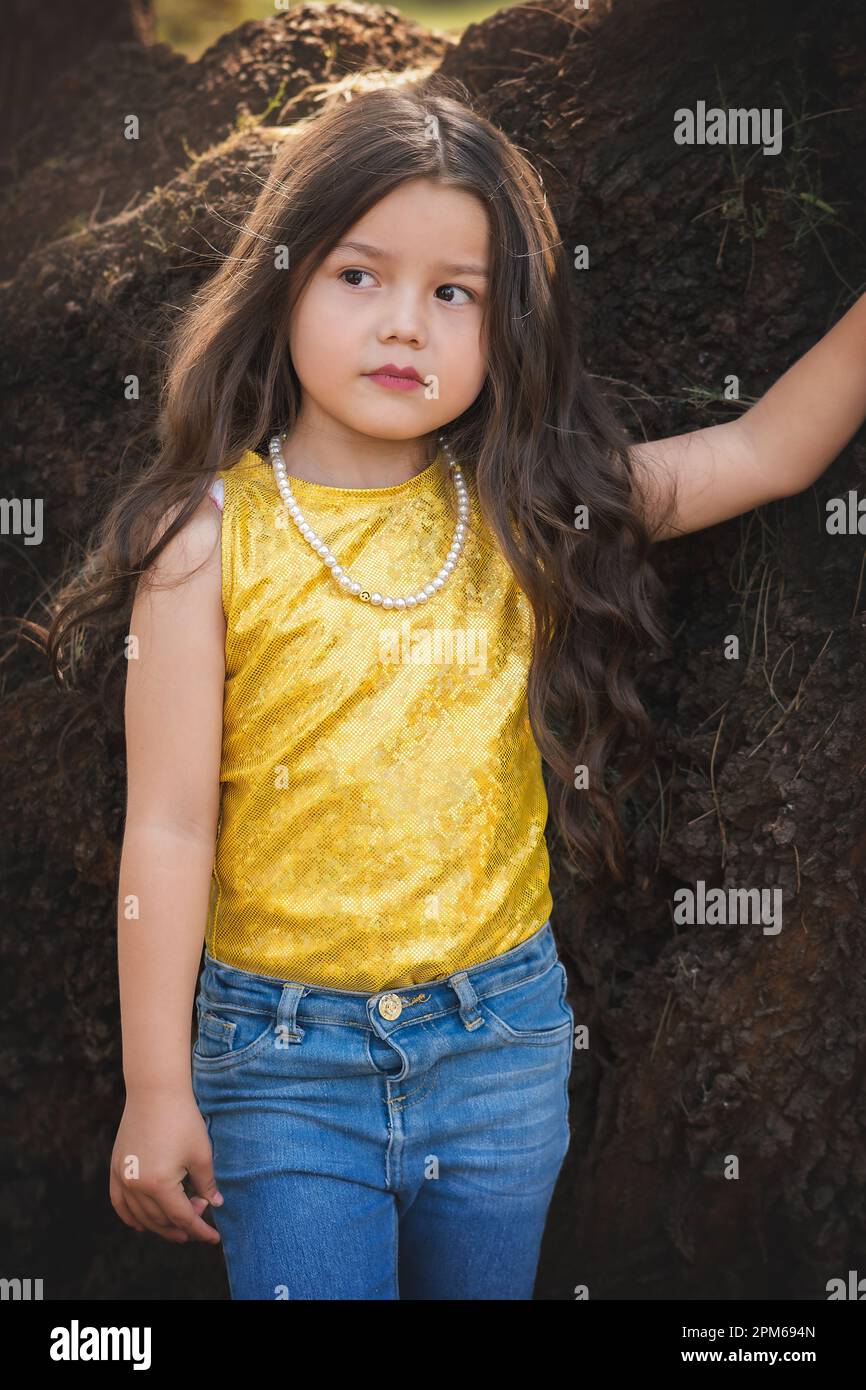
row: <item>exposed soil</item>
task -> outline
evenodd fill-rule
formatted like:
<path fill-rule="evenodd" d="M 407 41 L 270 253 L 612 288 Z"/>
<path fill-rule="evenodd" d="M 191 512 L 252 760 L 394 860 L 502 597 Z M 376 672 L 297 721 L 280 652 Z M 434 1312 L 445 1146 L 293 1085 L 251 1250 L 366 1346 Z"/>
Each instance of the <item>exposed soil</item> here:
<path fill-rule="evenodd" d="M 727 373 L 737 373 L 743 402 L 756 399 L 830 327 L 866 279 L 860 174 L 866 153 L 866 10 L 854 3 L 693 6 L 678 0 L 596 5 L 587 17 L 568 0 L 499 12 L 454 42 L 375 5 L 304 6 L 228 34 L 194 63 L 129 31 L 83 48 L 47 88 L 4 158 L 0 232 L 4 470 L 7 495 L 46 498 L 44 542 L 32 548 L 9 536 L 1 550 L 5 614 L 35 614 L 119 477 L 142 466 L 152 445 L 156 370 L 163 333 L 229 242 L 269 165 L 279 126 L 314 108 L 321 88 L 367 66 L 439 65 L 459 77 L 539 168 L 566 243 L 591 249 L 581 284 L 584 360 L 615 396 L 634 437 L 660 437 L 728 419 L 737 406 L 717 398 Z M 573 1138 L 546 1236 L 537 1297 L 639 1299 L 824 1299 L 827 1280 L 864 1266 L 866 1153 L 864 898 L 866 867 L 866 598 L 862 536 L 830 537 L 823 526 L 825 500 L 864 485 L 862 435 L 809 491 L 657 550 L 670 592 L 671 654 L 643 654 L 644 693 L 659 730 L 657 770 L 633 804 L 628 887 L 617 893 L 577 890 L 553 844 L 555 925 L 589 1047 L 576 1053 L 571 1081 Z M 4 1070 L 8 1143 L 0 1211 L 11 1267 L 50 1272 L 45 1297 L 212 1298 L 226 1294 L 220 1253 L 132 1237 L 109 1208 L 107 1164 L 123 1103 L 114 927 L 124 790 L 120 725 L 89 729 L 72 750 L 81 773 L 74 805 L 56 777 L 56 742 L 68 712 L 31 645 L 8 644 L 2 664 L 7 930 L 2 945 L 12 1019 Z M 780 156 L 675 144 L 672 112 L 701 100 L 723 106 L 783 106 L 789 130 Z M 675 924 L 673 894 L 702 880 L 711 886 L 782 889 L 783 929 Z M 119 384 L 129 372 L 140 376 L 143 402 L 133 415 Z M 123 138 L 127 114 L 139 115 L 139 140 Z M 723 655 L 728 634 L 740 637 L 740 659 Z"/>

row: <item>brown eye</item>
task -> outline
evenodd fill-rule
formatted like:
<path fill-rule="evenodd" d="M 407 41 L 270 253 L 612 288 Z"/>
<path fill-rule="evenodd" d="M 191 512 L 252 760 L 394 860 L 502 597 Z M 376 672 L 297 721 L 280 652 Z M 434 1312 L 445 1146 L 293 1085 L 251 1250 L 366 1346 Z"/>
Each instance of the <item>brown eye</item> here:
<path fill-rule="evenodd" d="M 347 275 L 362 276 L 370 273 L 359 269 L 349 268 L 340 272 L 338 278 L 341 278 Z M 355 285 L 351 287 L 360 287 Z M 344 283 L 348 283 L 345 280 Z"/>
<path fill-rule="evenodd" d="M 446 285 L 438 287 L 437 293 L 441 290 L 456 290 L 469 296 L 470 302 L 474 302 L 476 298 L 474 293 L 462 287 L 454 285 Z M 454 302 L 449 300 L 449 303 Z"/>

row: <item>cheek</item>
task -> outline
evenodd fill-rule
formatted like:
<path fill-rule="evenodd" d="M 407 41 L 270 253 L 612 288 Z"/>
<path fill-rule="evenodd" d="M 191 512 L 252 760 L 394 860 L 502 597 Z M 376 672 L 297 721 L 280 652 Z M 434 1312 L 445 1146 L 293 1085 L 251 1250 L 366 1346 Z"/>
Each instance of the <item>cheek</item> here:
<path fill-rule="evenodd" d="M 341 349 L 348 346 L 351 334 L 351 323 L 331 294 L 317 292 L 307 294 L 298 305 L 294 314 L 290 334 L 290 350 L 295 368 L 300 376 L 309 371 L 319 376 L 335 375 L 340 371 Z"/>
<path fill-rule="evenodd" d="M 447 355 L 449 364 L 448 377 L 457 387 L 461 395 L 469 394 L 473 400 L 487 376 L 486 344 L 484 336 L 477 326 L 452 341 Z"/>

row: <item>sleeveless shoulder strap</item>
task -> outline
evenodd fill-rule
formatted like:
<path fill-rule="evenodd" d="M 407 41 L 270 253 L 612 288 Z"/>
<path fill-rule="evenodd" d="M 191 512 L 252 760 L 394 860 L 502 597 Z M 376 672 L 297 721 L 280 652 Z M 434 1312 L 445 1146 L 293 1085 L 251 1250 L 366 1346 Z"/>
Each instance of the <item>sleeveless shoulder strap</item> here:
<path fill-rule="evenodd" d="M 231 466 L 216 470 L 207 494 L 220 512 L 220 533 L 223 609 L 230 630 L 235 622 L 234 603 L 236 595 L 242 602 L 250 583 L 256 583 L 256 575 L 246 573 L 250 565 L 255 570 L 258 560 L 259 546 L 251 536 L 268 540 L 273 532 L 272 515 L 273 508 L 271 466 L 254 453 L 249 451 Z M 234 656 L 234 642 L 230 631 L 226 651 L 230 672 Z"/>

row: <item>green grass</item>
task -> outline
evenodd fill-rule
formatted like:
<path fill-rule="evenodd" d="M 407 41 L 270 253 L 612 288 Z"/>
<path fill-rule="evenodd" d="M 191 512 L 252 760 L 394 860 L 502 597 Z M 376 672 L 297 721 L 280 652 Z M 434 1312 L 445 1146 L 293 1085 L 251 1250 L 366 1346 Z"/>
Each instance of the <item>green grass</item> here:
<path fill-rule="evenodd" d="M 272 0 L 156 0 L 156 35 L 158 41 L 167 43 L 193 60 L 197 59 L 215 40 L 247 20 L 271 17 L 279 14 Z M 419 0 L 407 2 L 390 7 L 426 26 L 458 34 L 468 25 L 509 6 L 505 3 L 484 3 L 478 0 Z"/>

